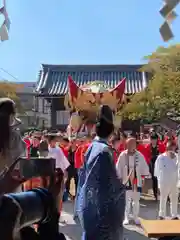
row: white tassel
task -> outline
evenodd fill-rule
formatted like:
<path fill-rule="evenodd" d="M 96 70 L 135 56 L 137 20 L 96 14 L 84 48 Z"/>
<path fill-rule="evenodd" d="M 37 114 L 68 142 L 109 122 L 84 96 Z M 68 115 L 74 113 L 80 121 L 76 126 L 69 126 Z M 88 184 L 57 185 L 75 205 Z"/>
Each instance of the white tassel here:
<path fill-rule="evenodd" d="M 1 41 L 5 41 L 9 39 L 9 37 L 8 33 L 10 29 L 10 25 L 11 23 L 9 18 L 8 15 L 6 7 L 6 0 L 4 0 L 3 3 L 4 6 L 0 9 L 0 14 L 3 14 L 4 16 L 4 21 L 0 28 L 0 39 Z"/>
<path fill-rule="evenodd" d="M 7 28 L 5 24 L 3 24 L 0 29 L 0 37 L 1 41 L 5 41 L 9 39 L 8 32 Z"/>

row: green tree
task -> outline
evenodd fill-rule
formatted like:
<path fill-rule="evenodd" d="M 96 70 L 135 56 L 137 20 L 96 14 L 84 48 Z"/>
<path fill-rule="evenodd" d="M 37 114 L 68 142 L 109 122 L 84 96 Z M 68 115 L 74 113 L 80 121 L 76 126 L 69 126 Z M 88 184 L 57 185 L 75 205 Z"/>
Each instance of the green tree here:
<path fill-rule="evenodd" d="M 132 96 L 129 104 L 125 105 L 121 113 L 125 118 L 135 119 L 139 118 L 149 120 L 158 120 L 170 114 L 175 115 L 180 115 L 180 44 L 166 48 L 162 47 L 158 48 L 157 51 L 153 53 L 149 56 L 145 57 L 147 64 L 145 64 L 141 70 L 149 73 L 150 78 L 148 86 L 145 90 Z"/>
<path fill-rule="evenodd" d="M 19 112 L 23 112 L 23 110 L 22 106 L 20 102 L 20 100 L 17 94 L 18 90 L 23 86 L 19 85 L 21 84 L 11 83 L 7 81 L 1 81 L 0 84 L 0 98 L 5 97 L 6 97 L 10 98 L 15 101 L 18 113 Z"/>

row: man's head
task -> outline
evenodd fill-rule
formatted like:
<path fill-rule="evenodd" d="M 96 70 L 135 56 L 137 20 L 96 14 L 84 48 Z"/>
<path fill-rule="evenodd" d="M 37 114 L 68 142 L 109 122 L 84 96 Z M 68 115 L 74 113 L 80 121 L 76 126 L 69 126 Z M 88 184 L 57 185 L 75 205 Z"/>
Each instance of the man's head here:
<path fill-rule="evenodd" d="M 33 147 L 38 147 L 40 142 L 39 138 L 35 136 L 33 136 L 32 139 L 32 143 Z"/>
<path fill-rule="evenodd" d="M 168 141 L 166 145 L 166 151 L 173 152 L 175 152 L 176 148 L 176 145 L 174 141 Z"/>
<path fill-rule="evenodd" d="M 130 138 L 126 140 L 126 145 L 128 152 L 133 153 L 136 149 L 136 139 L 134 138 Z"/>
<path fill-rule="evenodd" d="M 70 141 L 69 140 L 67 136 L 62 136 L 64 137 L 60 137 L 59 140 L 60 144 L 64 146 L 64 147 L 68 146 Z"/>
<path fill-rule="evenodd" d="M 149 133 L 152 134 L 150 133 L 155 133 L 155 128 L 153 127 L 149 129 Z"/>
<path fill-rule="evenodd" d="M 70 142 L 70 146 L 73 148 L 76 148 L 77 144 L 77 143 L 76 139 L 72 139 Z"/>
<path fill-rule="evenodd" d="M 150 135 L 150 140 L 151 144 L 156 145 L 158 140 L 158 135 L 154 132 L 153 131 Z"/>
<path fill-rule="evenodd" d="M 41 139 L 42 140 L 46 140 L 47 138 L 48 132 L 49 131 L 45 130 L 42 132 Z"/>
<path fill-rule="evenodd" d="M 52 134 L 53 135 L 49 134 L 48 137 L 48 143 L 51 147 L 55 147 L 57 142 L 57 136 Z"/>

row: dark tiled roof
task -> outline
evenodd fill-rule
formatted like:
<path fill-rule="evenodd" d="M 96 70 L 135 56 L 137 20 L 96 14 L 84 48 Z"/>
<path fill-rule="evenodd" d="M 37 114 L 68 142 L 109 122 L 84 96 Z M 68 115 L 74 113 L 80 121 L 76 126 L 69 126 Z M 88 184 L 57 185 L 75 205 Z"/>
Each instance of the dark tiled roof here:
<path fill-rule="evenodd" d="M 143 65 L 49 65 L 43 64 L 39 76 L 37 83 L 36 89 L 36 93 L 46 95 L 62 95 L 67 93 L 67 81 L 68 75 L 71 75 L 72 79 L 76 82 L 79 87 L 93 81 L 101 81 L 106 84 L 111 88 L 115 87 L 119 82 L 122 78 L 126 77 L 127 81 L 126 82 L 126 88 L 125 92 L 131 94 L 135 93 L 140 91 L 146 87 L 148 82 L 147 73 L 141 72 L 139 70 Z"/>

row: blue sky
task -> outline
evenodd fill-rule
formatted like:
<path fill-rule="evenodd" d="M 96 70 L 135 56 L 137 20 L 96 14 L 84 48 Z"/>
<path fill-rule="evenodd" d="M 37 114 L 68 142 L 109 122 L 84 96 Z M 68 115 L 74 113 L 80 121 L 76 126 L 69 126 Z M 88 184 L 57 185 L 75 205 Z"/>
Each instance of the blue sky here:
<path fill-rule="evenodd" d="M 147 55 L 153 51 L 159 46 L 168 46 L 162 40 L 159 34 L 159 27 L 163 20 L 158 12 L 162 4 L 162 0 L 7 0 L 8 11 L 11 19 L 10 40 L 0 44 L 0 67 L 6 70 L 20 81 L 36 81 L 38 72 L 40 68 L 40 63 L 59 64 L 133 64 L 142 63 L 143 56 Z M 173 30 L 175 34 L 175 39 L 167 44 L 171 44 L 180 42 L 180 32 L 178 29 L 180 26 L 180 16 L 173 24 Z M 12 77 L 0 70 L 0 79 L 14 80 Z M 178 6 L 177 13 L 180 12 Z M 0 18 L 1 23 L 3 18 Z"/>

